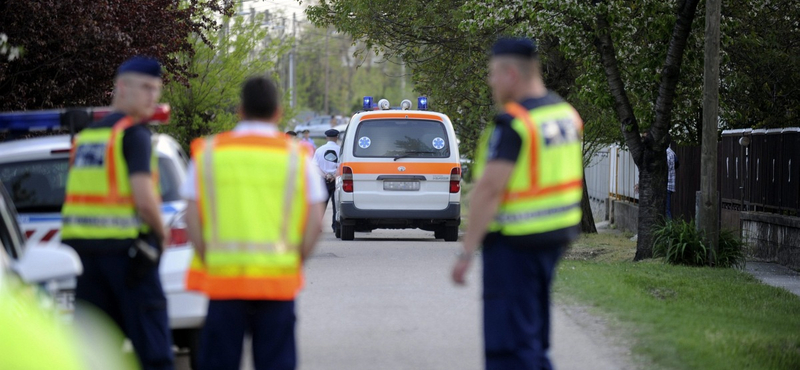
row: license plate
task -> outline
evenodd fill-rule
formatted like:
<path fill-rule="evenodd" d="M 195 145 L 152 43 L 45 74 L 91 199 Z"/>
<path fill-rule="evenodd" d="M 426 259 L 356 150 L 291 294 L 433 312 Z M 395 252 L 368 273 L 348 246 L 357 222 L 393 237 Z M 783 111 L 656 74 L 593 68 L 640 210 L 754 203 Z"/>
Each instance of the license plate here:
<path fill-rule="evenodd" d="M 74 290 L 63 290 L 56 293 L 55 298 L 55 303 L 58 311 L 62 313 L 72 313 L 74 310 L 75 293 Z"/>
<path fill-rule="evenodd" d="M 391 191 L 416 191 L 420 190 L 420 181 L 384 181 L 383 184 L 384 190 Z"/>

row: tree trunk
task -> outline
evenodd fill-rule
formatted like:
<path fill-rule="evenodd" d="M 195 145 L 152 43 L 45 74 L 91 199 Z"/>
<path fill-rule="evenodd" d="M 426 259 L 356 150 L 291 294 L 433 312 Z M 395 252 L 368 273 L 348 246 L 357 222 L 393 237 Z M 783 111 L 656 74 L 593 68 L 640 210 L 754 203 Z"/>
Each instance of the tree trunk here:
<path fill-rule="evenodd" d="M 643 163 L 639 167 L 639 191 L 638 226 L 637 247 L 634 261 L 651 258 L 653 254 L 654 233 L 657 227 L 664 224 L 666 205 L 666 195 L 667 173 L 666 154 L 663 150 L 659 151 L 653 150 L 652 140 L 644 140 Z"/>
<path fill-rule="evenodd" d="M 658 95 L 655 106 L 656 116 L 644 139 L 640 134 L 639 126 L 623 83 L 616 56 L 607 14 L 598 12 L 596 20 L 596 37 L 594 43 L 599 54 L 608 80 L 610 92 L 614 100 L 623 135 L 639 171 L 640 180 L 639 185 L 640 192 L 637 249 L 634 259 L 636 261 L 652 257 L 653 235 L 656 227 L 664 223 L 667 171 L 665 150 L 669 143 L 669 134 L 675 90 L 679 79 L 683 56 L 699 0 L 683 0 L 678 2 L 677 19 L 669 43 L 666 60 L 662 69 Z"/>
<path fill-rule="evenodd" d="M 588 190 L 586 184 L 586 179 L 584 174 L 583 183 L 583 195 L 581 203 L 582 214 L 581 225 L 581 229 L 582 233 L 597 233 L 590 202 L 588 195 Z"/>

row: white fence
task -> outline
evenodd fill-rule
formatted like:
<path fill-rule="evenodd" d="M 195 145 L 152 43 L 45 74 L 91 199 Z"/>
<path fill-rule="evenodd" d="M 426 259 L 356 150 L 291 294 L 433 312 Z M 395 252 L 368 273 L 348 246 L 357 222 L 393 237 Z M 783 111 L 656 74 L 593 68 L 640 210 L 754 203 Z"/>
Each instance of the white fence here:
<path fill-rule="evenodd" d="M 600 150 L 591 157 L 585 165 L 585 173 L 588 193 L 595 221 L 598 222 L 609 219 L 610 205 L 611 199 L 634 201 L 638 201 L 638 193 L 634 189 L 639 180 L 639 173 L 629 152 L 621 149 L 618 145 L 611 145 Z"/>

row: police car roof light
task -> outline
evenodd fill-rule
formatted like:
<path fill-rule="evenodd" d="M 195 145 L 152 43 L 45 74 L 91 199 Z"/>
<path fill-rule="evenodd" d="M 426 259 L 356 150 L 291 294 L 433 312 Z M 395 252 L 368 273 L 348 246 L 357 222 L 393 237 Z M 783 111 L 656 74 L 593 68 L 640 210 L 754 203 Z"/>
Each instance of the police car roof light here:
<path fill-rule="evenodd" d="M 34 111 L 18 111 L 14 112 L 0 113 L 0 132 L 7 131 L 37 131 L 54 130 L 64 128 L 72 128 L 72 130 L 78 131 L 93 121 L 101 119 L 109 114 L 113 111 L 111 107 L 99 107 L 95 108 L 75 108 Z M 150 123 L 166 124 L 168 122 L 171 112 L 169 104 L 159 104 L 149 122 Z"/>
<path fill-rule="evenodd" d="M 427 97 L 422 97 L 422 96 L 418 98 L 418 110 L 427 110 L 428 108 L 428 104 Z"/>
<path fill-rule="evenodd" d="M 363 106 L 364 110 L 370 110 L 372 109 L 373 101 L 373 97 L 369 96 L 365 96 L 363 102 Z"/>

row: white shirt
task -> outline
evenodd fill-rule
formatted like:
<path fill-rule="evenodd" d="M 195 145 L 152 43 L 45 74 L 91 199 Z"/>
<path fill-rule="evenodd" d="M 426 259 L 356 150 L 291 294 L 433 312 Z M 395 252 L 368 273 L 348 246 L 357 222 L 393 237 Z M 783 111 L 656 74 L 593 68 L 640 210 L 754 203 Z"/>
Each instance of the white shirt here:
<path fill-rule="evenodd" d="M 318 167 L 323 174 L 330 174 L 335 176 L 338 169 L 338 156 L 340 152 L 340 146 L 334 141 L 328 141 L 327 143 L 319 147 L 315 152 L 313 158 L 313 164 Z M 336 155 L 336 160 L 332 161 L 325 158 L 325 153 L 329 151 L 333 151 Z"/>
<path fill-rule="evenodd" d="M 307 158 L 306 172 L 307 188 L 307 196 L 310 203 L 320 203 L 328 200 L 328 194 L 323 180 L 318 174 L 316 168 L 312 163 L 311 158 Z M 278 132 L 276 125 L 268 123 L 241 121 L 231 132 L 246 134 L 269 136 L 273 135 Z M 197 200 L 196 187 L 196 169 L 193 159 L 189 164 L 187 172 L 187 178 L 179 190 L 181 197 L 188 200 Z"/>

